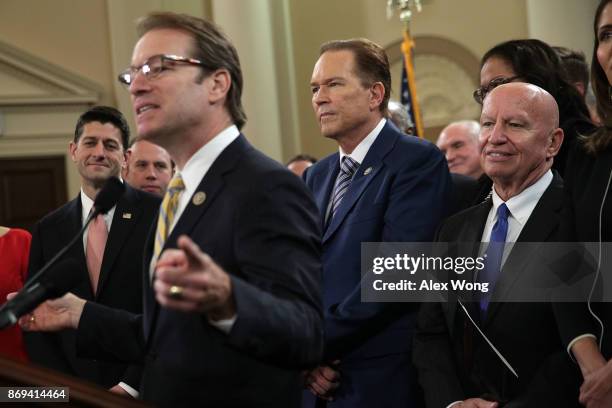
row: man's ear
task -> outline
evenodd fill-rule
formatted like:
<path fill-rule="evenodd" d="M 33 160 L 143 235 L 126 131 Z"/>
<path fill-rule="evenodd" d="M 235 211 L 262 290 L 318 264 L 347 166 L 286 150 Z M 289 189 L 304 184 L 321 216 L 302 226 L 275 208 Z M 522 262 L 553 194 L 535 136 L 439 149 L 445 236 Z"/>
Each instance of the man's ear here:
<path fill-rule="evenodd" d="M 209 83 L 209 101 L 214 104 L 220 101 L 220 100 L 224 100 L 231 86 L 231 76 L 226 69 L 218 69 L 209 75 L 206 79 Z"/>
<path fill-rule="evenodd" d="M 557 128 L 551 132 L 549 140 L 549 144 L 547 150 L 547 158 L 551 158 L 557 155 L 564 139 L 564 133 L 561 128 Z"/>
<path fill-rule="evenodd" d="M 386 91 L 384 85 L 380 82 L 375 82 L 370 88 L 370 110 L 379 110 L 380 106 L 383 102 Z"/>
<path fill-rule="evenodd" d="M 76 157 L 75 157 L 77 146 L 77 144 L 73 142 L 70 142 L 68 148 L 68 152 L 73 162 L 76 162 Z"/>

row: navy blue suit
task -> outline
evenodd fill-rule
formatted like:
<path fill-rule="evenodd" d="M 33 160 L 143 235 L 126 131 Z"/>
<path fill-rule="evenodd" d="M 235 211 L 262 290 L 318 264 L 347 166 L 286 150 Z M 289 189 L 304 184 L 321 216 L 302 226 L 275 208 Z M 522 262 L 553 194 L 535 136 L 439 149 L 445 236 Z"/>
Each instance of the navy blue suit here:
<path fill-rule="evenodd" d="M 360 292 L 360 248 L 362 242 L 402 242 L 431 241 L 438 225 L 445 214 L 450 197 L 451 183 L 445 158 L 434 145 L 426 141 L 402 134 L 388 122 L 372 145 L 356 173 L 347 192 L 323 235 L 323 298 L 325 318 L 325 361 L 330 362 L 340 358 L 341 383 L 330 406 L 358 408 L 363 407 L 420 407 L 420 393 L 410 358 L 411 345 L 417 304 L 362 303 Z M 312 191 L 321 214 L 321 224 L 325 228 L 325 215 L 335 180 L 339 171 L 339 153 L 334 153 L 307 169 L 304 180 Z M 304 407 L 315 406 L 314 396 L 308 392 L 304 396 Z"/>

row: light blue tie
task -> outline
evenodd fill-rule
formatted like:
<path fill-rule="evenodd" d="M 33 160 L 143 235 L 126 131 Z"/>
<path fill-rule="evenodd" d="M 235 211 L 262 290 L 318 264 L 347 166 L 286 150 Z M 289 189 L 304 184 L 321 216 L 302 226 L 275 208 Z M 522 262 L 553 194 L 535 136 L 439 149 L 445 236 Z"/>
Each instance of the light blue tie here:
<path fill-rule="evenodd" d="M 483 294 L 480 300 L 480 304 L 481 318 L 486 315 L 492 292 L 500 273 L 505 244 L 508 230 L 508 217 L 510 213 L 505 203 L 502 203 L 497 210 L 497 220 L 493 227 L 487 249 L 485 253 L 486 258 L 485 262 L 485 266 L 479 274 L 479 282 L 489 282 L 489 291 Z"/>

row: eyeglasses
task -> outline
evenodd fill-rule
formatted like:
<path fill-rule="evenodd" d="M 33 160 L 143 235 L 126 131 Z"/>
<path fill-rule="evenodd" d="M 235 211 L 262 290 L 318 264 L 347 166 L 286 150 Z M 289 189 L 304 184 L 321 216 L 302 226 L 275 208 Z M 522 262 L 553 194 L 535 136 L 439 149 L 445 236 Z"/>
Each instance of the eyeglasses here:
<path fill-rule="evenodd" d="M 479 87 L 474 91 L 473 96 L 474 99 L 477 103 L 482 105 L 485 98 L 487 94 L 495 88 L 501 85 L 509 83 L 519 78 L 519 76 L 512 76 L 514 77 L 505 78 L 501 77 L 493 79 L 488 85 Z"/>
<path fill-rule="evenodd" d="M 162 72 L 171 67 L 176 63 L 185 63 L 204 67 L 205 66 L 203 62 L 196 59 L 172 55 L 167 55 L 156 55 L 149 58 L 141 65 L 137 67 L 131 67 L 122 72 L 118 77 L 119 82 L 127 86 L 129 86 L 133 81 L 137 73 L 141 71 L 147 80 L 151 80 L 157 78 Z"/>

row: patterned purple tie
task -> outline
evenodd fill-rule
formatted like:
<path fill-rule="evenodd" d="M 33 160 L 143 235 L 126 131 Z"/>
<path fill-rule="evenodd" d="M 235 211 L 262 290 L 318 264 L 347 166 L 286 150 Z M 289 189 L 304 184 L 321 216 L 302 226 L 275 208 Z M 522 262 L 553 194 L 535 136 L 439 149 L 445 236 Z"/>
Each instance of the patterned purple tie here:
<path fill-rule="evenodd" d="M 345 156 L 342 160 L 339 172 L 335 183 L 331 201 L 331 210 L 328 219 L 328 224 L 335 214 L 341 202 L 349 187 L 353 177 L 360 164 L 349 156 Z"/>

